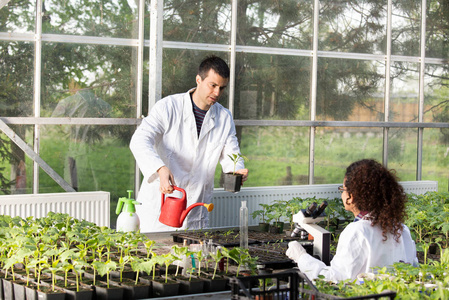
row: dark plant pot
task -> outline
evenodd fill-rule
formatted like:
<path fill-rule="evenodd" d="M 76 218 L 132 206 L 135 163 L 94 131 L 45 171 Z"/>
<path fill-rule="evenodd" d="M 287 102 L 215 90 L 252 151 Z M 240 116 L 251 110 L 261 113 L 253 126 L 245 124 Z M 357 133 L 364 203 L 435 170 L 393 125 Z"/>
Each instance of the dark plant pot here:
<path fill-rule="evenodd" d="M 122 273 L 122 279 L 125 278 L 135 279 L 136 277 L 136 272 L 135 272 L 131 270 L 124 270 Z M 118 271 L 114 271 L 110 272 L 110 278 L 120 278 L 120 272 Z"/>
<path fill-rule="evenodd" d="M 227 289 L 228 279 L 222 276 L 217 276 L 217 274 L 213 280 L 211 275 L 205 278 L 201 278 L 204 280 L 204 292 L 215 292 L 224 291 Z"/>
<path fill-rule="evenodd" d="M 264 232 L 268 232 L 269 230 L 269 225 L 270 227 L 269 223 L 264 222 L 260 222 L 258 228 L 259 226 L 259 231 Z"/>
<path fill-rule="evenodd" d="M 162 297 L 177 296 L 179 293 L 180 282 L 178 282 L 174 280 L 168 279 L 165 283 L 165 279 L 161 277 L 160 277 L 152 282 L 152 297 L 156 298 L 157 297 Z"/>
<path fill-rule="evenodd" d="M 284 222 L 273 222 L 273 226 L 275 226 L 279 228 L 279 233 L 282 233 L 284 229 Z"/>
<path fill-rule="evenodd" d="M 124 288 L 116 283 L 111 283 L 111 281 L 108 288 L 106 282 L 96 282 L 96 285 L 94 286 L 95 292 L 95 299 L 98 300 L 120 300 L 124 299 Z"/>
<path fill-rule="evenodd" d="M 85 272 L 84 274 L 85 278 L 87 278 L 93 280 L 94 278 L 95 276 L 95 281 L 97 282 L 98 281 L 107 281 L 107 277 L 106 275 L 102 276 L 97 273 L 96 273 L 94 277 L 94 274 L 93 273 Z"/>
<path fill-rule="evenodd" d="M 433 254 L 433 255 L 437 253 L 438 245 L 434 243 L 430 245 L 429 250 L 428 249 L 429 254 Z"/>
<path fill-rule="evenodd" d="M 14 299 L 18 300 L 22 299 L 26 299 L 25 291 L 25 287 L 26 283 L 20 280 L 12 281 L 13 285 Z"/>
<path fill-rule="evenodd" d="M 29 286 L 25 286 L 25 292 L 26 300 L 36 300 L 38 299 L 37 290 L 37 286 L 36 286 L 33 284 L 31 282 Z"/>
<path fill-rule="evenodd" d="M 269 232 L 272 233 L 276 233 L 274 234 L 279 233 L 280 233 L 280 228 L 277 226 L 273 225 L 269 225 Z"/>
<path fill-rule="evenodd" d="M 177 278 L 176 276 L 176 280 L 180 282 L 179 290 L 179 294 L 184 295 L 189 294 L 193 294 L 202 293 L 204 289 L 204 280 L 201 279 L 196 277 L 190 277 L 192 278 L 182 276 L 178 276 Z"/>
<path fill-rule="evenodd" d="M 129 300 L 136 299 L 143 299 L 148 298 L 150 297 L 151 289 L 150 290 L 151 284 L 146 284 L 142 282 L 139 282 L 136 284 L 134 279 L 124 278 L 122 282 L 120 284 L 122 288 L 123 286 L 124 291 L 123 292 L 123 299 Z"/>
<path fill-rule="evenodd" d="M 63 289 L 66 294 L 66 300 L 89 300 L 93 299 L 94 291 L 93 289 L 85 287 L 80 287 L 78 292 L 75 286 L 75 288 L 71 288 Z"/>
<path fill-rule="evenodd" d="M 51 287 L 41 286 L 39 290 L 37 290 L 37 299 L 40 300 L 65 300 L 66 294 L 63 290 L 55 289 L 55 291 L 52 291 Z"/>
<path fill-rule="evenodd" d="M 4 279 L 2 279 L 3 291 L 3 295 L 5 300 L 14 300 L 14 291 L 13 284 L 12 280 Z"/>
<path fill-rule="evenodd" d="M 166 266 L 161 267 L 159 266 L 158 266 L 155 271 L 156 277 L 159 272 L 160 276 L 165 276 L 166 272 Z M 177 268 L 177 266 L 175 265 L 169 265 L 168 268 L 168 275 L 172 275 L 176 274 Z"/>
<path fill-rule="evenodd" d="M 224 176 L 224 190 L 235 193 L 240 191 L 240 190 L 242 183 L 242 176 L 241 174 L 225 173 Z"/>

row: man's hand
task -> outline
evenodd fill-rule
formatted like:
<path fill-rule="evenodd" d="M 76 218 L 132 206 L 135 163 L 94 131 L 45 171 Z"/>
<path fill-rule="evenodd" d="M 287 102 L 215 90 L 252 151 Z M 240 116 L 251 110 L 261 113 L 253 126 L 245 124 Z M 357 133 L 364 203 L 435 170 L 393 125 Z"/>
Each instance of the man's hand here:
<path fill-rule="evenodd" d="M 242 174 L 243 175 L 242 178 L 242 183 L 246 181 L 248 177 L 248 169 L 241 169 L 239 170 L 238 170 L 234 173 L 238 174 Z"/>
<path fill-rule="evenodd" d="M 165 166 L 164 166 L 157 170 L 160 180 L 160 192 L 164 194 L 171 194 L 174 190 L 173 186 L 177 185 L 176 184 L 174 180 L 174 177 L 170 170 Z"/>

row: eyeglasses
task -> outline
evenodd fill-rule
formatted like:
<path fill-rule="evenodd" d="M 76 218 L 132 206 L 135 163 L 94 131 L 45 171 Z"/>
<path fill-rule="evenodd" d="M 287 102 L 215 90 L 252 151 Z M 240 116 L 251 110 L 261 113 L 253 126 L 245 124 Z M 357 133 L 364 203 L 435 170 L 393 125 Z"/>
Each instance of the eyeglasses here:
<path fill-rule="evenodd" d="M 338 189 L 339 192 L 342 193 L 345 191 L 346 191 L 348 190 L 343 187 L 343 186 L 339 186 Z"/>

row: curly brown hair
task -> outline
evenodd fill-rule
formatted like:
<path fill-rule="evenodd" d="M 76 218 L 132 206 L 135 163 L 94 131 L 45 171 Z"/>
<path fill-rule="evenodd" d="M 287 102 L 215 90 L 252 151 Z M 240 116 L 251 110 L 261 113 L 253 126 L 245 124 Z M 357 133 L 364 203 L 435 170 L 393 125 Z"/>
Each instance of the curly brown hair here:
<path fill-rule="evenodd" d="M 345 184 L 348 194 L 352 197 L 354 205 L 361 211 L 366 211 L 370 213 L 370 217 L 372 222 L 372 226 L 379 224 L 382 230 L 383 240 L 387 240 L 387 233 L 393 234 L 395 240 L 398 241 L 402 233 L 403 225 L 406 215 L 405 207 L 407 198 L 403 188 L 399 183 L 394 170 L 389 170 L 375 160 L 369 159 L 364 159 L 356 162 L 347 167 L 345 177 Z"/>

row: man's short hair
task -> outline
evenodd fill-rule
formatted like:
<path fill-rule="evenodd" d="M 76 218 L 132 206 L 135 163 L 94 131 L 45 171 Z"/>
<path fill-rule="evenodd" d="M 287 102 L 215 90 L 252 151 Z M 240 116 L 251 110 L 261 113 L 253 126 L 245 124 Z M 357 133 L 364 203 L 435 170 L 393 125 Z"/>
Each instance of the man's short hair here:
<path fill-rule="evenodd" d="M 226 62 L 222 59 L 221 58 L 214 55 L 213 55 L 206 57 L 201 63 L 198 70 L 198 74 L 201 78 L 203 81 L 207 76 L 208 74 L 211 69 L 216 73 L 222 77 L 226 79 L 228 79 L 230 75 L 230 71 L 228 66 Z"/>

